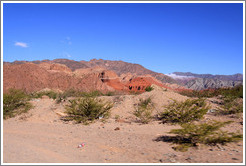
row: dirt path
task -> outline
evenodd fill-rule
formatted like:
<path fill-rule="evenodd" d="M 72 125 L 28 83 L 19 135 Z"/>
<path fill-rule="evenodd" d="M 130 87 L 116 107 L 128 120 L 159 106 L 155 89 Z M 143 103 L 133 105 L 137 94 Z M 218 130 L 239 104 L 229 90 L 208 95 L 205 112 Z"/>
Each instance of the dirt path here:
<path fill-rule="evenodd" d="M 66 124 L 59 119 L 59 115 L 54 113 L 65 109 L 50 99 L 40 99 L 33 101 L 35 108 L 29 111 L 29 113 L 3 121 L 3 162 L 6 163 L 130 163 L 156 163 L 160 162 L 169 163 L 183 163 L 187 162 L 196 163 L 218 162 L 229 163 L 239 163 L 243 161 L 243 149 L 242 142 L 229 144 L 223 147 L 219 146 L 207 147 L 202 146 L 197 149 L 193 148 L 186 152 L 177 152 L 173 150 L 171 144 L 161 141 L 154 141 L 154 139 L 166 134 L 171 128 L 177 128 L 177 126 L 165 125 L 156 122 L 146 125 L 142 125 L 135 123 L 124 123 L 117 122 L 113 119 L 109 119 L 107 123 L 97 122 L 87 126 L 79 124 L 74 124 L 70 123 Z M 76 148 L 82 141 L 86 143 L 83 148 Z M 117 126 L 121 130 L 114 130 Z"/>

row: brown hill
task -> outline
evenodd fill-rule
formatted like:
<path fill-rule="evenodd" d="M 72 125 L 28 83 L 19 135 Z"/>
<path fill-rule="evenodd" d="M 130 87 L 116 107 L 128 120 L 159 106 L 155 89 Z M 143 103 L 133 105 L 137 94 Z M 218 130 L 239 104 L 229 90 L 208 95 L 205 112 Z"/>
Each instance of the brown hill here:
<path fill-rule="evenodd" d="M 80 68 L 73 71 L 64 64 L 52 63 L 49 61 L 42 62 L 40 61 L 37 63 L 24 62 L 18 63 L 4 63 L 3 68 L 3 91 L 7 92 L 9 88 L 22 89 L 28 92 L 38 91 L 46 88 L 56 90 L 63 90 L 74 89 L 82 91 L 93 91 L 98 90 L 103 92 L 110 91 L 138 91 L 143 92 L 147 86 L 151 86 L 153 84 L 171 89 L 177 89 L 166 85 L 156 79 L 150 75 L 146 75 L 138 76 L 135 74 L 123 74 L 119 77 L 115 72 L 103 67 L 91 65 L 89 65 L 93 67 L 85 68 Z"/>
<path fill-rule="evenodd" d="M 37 91 L 41 90 L 45 88 L 54 89 L 64 90 L 71 89 L 75 89 L 83 91 L 89 91 L 98 90 L 103 91 L 114 90 L 108 86 L 100 80 L 100 72 L 91 72 L 86 74 L 81 77 L 76 75 L 71 72 L 68 72 L 68 70 L 59 64 L 51 65 L 49 69 L 45 68 L 45 64 L 23 63 L 25 64 L 3 64 L 3 91 L 5 92 L 11 88 L 22 89 L 28 92 Z M 53 72 L 58 71 L 60 72 Z M 46 66 L 47 68 L 47 63 Z"/>
<path fill-rule="evenodd" d="M 148 74 L 164 83 L 172 83 L 177 84 L 178 82 L 174 79 L 161 73 L 154 72 L 150 70 L 145 68 L 139 64 L 135 64 L 122 61 L 115 61 L 98 59 L 93 59 L 89 61 L 77 61 L 65 59 L 56 59 L 54 60 L 32 61 L 32 63 L 39 64 L 44 62 L 49 63 L 54 63 L 63 64 L 65 65 L 73 71 L 77 70 L 82 68 L 82 69 L 94 67 L 100 67 L 105 68 L 105 69 L 114 71 L 119 76 L 123 74 L 131 73 L 131 74 L 139 76 Z M 12 63 L 15 64 L 19 64 L 28 63 L 28 61 L 16 61 Z"/>

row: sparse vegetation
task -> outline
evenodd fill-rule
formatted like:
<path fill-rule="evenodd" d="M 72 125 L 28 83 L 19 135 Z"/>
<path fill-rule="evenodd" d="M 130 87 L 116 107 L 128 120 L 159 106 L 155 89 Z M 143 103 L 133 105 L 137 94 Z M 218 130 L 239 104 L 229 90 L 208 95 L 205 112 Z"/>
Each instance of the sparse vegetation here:
<path fill-rule="evenodd" d="M 153 90 L 154 88 L 150 86 L 147 86 L 145 89 L 145 91 L 149 92 Z"/>
<path fill-rule="evenodd" d="M 224 105 L 222 105 L 216 113 L 219 114 L 226 115 L 235 114 L 242 113 L 243 111 L 243 100 L 239 98 L 238 99 L 230 100 L 224 99 Z"/>
<path fill-rule="evenodd" d="M 243 98 L 243 85 L 241 85 L 231 88 L 227 88 L 209 89 L 197 91 L 195 90 L 189 90 L 178 92 L 182 95 L 184 95 L 190 97 L 199 97 L 197 98 L 207 97 L 207 98 L 221 95 L 225 98 L 235 99 L 236 98 Z"/>
<path fill-rule="evenodd" d="M 69 115 L 63 120 L 74 120 L 78 123 L 88 124 L 91 123 L 97 119 L 105 119 L 109 117 L 110 113 L 110 109 L 111 109 L 113 105 L 112 103 L 104 102 L 103 100 L 97 99 L 93 97 L 84 97 L 79 99 L 69 100 L 70 104 L 66 106 L 66 113 Z"/>
<path fill-rule="evenodd" d="M 153 117 L 152 115 L 153 109 L 153 104 L 151 100 L 151 98 L 148 98 L 144 100 L 142 99 L 140 99 L 140 103 L 137 106 L 137 107 L 133 113 L 139 120 L 142 123 L 146 124 L 150 122 Z"/>
<path fill-rule="evenodd" d="M 46 91 L 35 92 L 28 95 L 32 98 L 41 98 L 43 96 L 48 96 L 49 98 L 56 99 L 58 97 L 58 93 L 54 91 L 50 90 Z"/>
<path fill-rule="evenodd" d="M 214 121 L 212 121 L 208 123 L 202 123 L 198 124 L 190 123 L 183 124 L 181 125 L 182 129 L 173 129 L 168 133 L 175 134 L 177 135 L 171 139 L 169 137 L 169 141 L 179 145 L 173 148 L 175 149 L 173 150 L 182 151 L 187 151 L 189 147 L 197 146 L 200 144 L 214 145 L 219 144 L 225 144 L 229 142 L 235 142 L 241 140 L 244 136 L 238 132 L 238 133 L 223 131 L 219 128 L 223 127 L 228 124 L 232 123 L 232 121 L 222 122 Z"/>
<path fill-rule="evenodd" d="M 200 98 L 201 99 L 187 99 L 187 100 L 183 102 L 179 102 L 175 100 L 172 101 L 174 102 L 164 107 L 164 112 L 160 113 L 159 116 L 160 120 L 162 120 L 164 124 L 165 123 L 169 122 L 174 123 L 186 123 L 201 119 L 207 112 L 209 108 L 206 103 L 205 100 Z"/>
<path fill-rule="evenodd" d="M 211 89 L 199 91 L 186 91 L 180 92 L 180 94 L 191 97 L 200 97 L 198 98 L 205 97 L 214 97 L 216 96 L 223 100 L 223 102 L 220 109 L 217 112 L 217 114 L 221 114 L 224 115 L 242 113 L 243 111 L 243 101 L 242 103 L 243 95 L 243 85 L 241 85 L 231 88 L 227 88 Z"/>
<path fill-rule="evenodd" d="M 3 118 L 5 119 L 13 117 L 17 115 L 28 111 L 28 110 L 32 108 L 32 105 L 28 102 L 30 98 L 29 97 L 24 91 L 15 89 L 10 89 L 8 93 L 4 94 L 3 95 Z"/>
<path fill-rule="evenodd" d="M 72 89 L 68 90 L 63 92 L 64 93 L 59 93 L 57 97 L 57 103 L 59 103 L 66 100 L 69 97 L 91 97 L 106 96 L 114 96 L 115 94 L 115 92 L 111 92 L 111 91 L 105 93 L 101 93 L 103 92 L 97 90 L 95 91 L 88 92 L 84 92 Z"/>

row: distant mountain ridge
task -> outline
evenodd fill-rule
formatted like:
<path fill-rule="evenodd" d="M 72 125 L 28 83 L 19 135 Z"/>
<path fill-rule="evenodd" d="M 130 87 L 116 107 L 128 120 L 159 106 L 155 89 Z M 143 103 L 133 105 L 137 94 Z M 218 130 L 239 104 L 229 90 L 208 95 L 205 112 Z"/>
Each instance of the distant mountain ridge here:
<path fill-rule="evenodd" d="M 130 74 L 138 76 L 143 75 L 149 75 L 155 78 L 163 83 L 173 84 L 177 84 L 188 88 L 196 90 L 200 90 L 210 88 L 233 87 L 239 85 L 243 83 L 243 74 L 225 75 L 199 74 L 188 72 L 177 72 L 171 73 L 179 77 L 173 77 L 170 75 L 166 75 L 162 73 L 158 73 L 145 68 L 141 65 L 122 61 L 117 61 L 98 59 L 93 59 L 89 61 L 77 61 L 66 59 L 53 59 L 55 60 L 29 61 L 34 64 L 47 63 L 53 63 L 62 64 L 74 71 L 78 69 L 83 69 L 97 67 L 101 67 L 115 72 L 119 76 L 123 74 L 128 75 Z M 28 61 L 15 61 L 11 63 L 9 62 L 4 62 L 4 64 L 10 63 L 11 64 L 22 64 L 30 62 Z"/>
<path fill-rule="evenodd" d="M 172 73 L 180 76 L 190 76 L 198 78 L 204 78 L 215 79 L 227 81 L 242 81 L 243 79 L 243 74 L 238 73 L 233 75 L 220 75 L 204 74 L 197 74 L 189 72 L 174 72 Z"/>

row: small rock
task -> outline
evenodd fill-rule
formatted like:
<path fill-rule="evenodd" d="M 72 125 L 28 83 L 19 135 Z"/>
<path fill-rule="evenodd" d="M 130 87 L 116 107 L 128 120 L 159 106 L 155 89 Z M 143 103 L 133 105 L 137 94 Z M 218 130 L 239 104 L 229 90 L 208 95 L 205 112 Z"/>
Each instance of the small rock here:
<path fill-rule="evenodd" d="M 227 153 L 230 155 L 232 155 L 232 153 Z"/>
<path fill-rule="evenodd" d="M 117 127 L 113 130 L 117 131 L 115 130 L 121 130 L 119 129 L 121 128 Z"/>
<path fill-rule="evenodd" d="M 184 160 L 192 160 L 192 157 L 189 157 Z"/>
<path fill-rule="evenodd" d="M 217 146 L 220 151 L 224 151 L 226 149 L 222 147 L 223 146 L 218 145 Z"/>
<path fill-rule="evenodd" d="M 238 160 L 240 159 L 234 158 L 231 159 L 234 160 Z"/>
<path fill-rule="evenodd" d="M 176 160 L 172 158 L 169 159 L 171 163 L 172 161 L 173 163 L 177 161 Z"/>
<path fill-rule="evenodd" d="M 161 159 L 159 159 L 159 162 L 163 163 L 163 160 Z"/>
<path fill-rule="evenodd" d="M 213 113 L 217 111 L 214 109 L 210 109 L 206 112 L 211 113 Z"/>
<path fill-rule="evenodd" d="M 211 151 L 213 151 L 213 149 L 208 149 Z"/>

